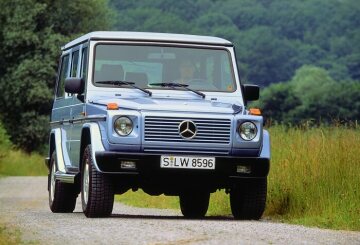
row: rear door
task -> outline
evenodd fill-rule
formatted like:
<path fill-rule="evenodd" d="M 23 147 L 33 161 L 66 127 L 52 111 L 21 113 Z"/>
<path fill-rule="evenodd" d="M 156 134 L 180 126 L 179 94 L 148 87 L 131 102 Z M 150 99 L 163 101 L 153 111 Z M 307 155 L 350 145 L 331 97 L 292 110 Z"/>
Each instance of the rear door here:
<path fill-rule="evenodd" d="M 72 102 L 72 97 L 69 97 L 65 92 L 65 79 L 69 77 L 70 69 L 70 56 L 71 56 L 70 52 L 62 54 L 59 72 L 57 79 L 57 84 L 56 88 L 54 105 L 52 111 L 51 121 L 53 122 L 53 128 L 62 128 L 62 142 L 65 143 L 66 147 L 64 150 L 70 151 L 70 141 L 71 127 L 69 122 L 71 114 L 70 109 Z M 70 162 L 66 161 L 67 165 Z"/>

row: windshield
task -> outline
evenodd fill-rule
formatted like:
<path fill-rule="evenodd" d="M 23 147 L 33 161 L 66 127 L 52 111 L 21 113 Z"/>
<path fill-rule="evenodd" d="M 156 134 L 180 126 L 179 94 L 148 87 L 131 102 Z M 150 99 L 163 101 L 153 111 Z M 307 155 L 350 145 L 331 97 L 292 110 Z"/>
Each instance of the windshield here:
<path fill-rule="evenodd" d="M 135 85 L 141 88 L 162 89 L 170 89 L 151 85 L 152 83 L 169 82 L 178 83 L 186 85 L 191 89 L 206 91 L 235 92 L 236 88 L 236 84 L 234 80 L 233 71 L 229 52 L 224 49 L 196 48 L 182 47 L 158 46 L 130 45 L 112 44 L 97 44 L 95 52 L 95 63 L 93 81 L 96 86 L 107 86 L 111 87 L 113 85 L 96 82 L 107 81 L 121 81 L 134 82 Z"/>

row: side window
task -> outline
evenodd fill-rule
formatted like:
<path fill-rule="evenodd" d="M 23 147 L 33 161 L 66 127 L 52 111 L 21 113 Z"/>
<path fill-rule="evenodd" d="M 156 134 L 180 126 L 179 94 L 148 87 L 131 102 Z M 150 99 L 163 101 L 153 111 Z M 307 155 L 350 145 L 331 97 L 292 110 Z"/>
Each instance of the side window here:
<path fill-rule="evenodd" d="M 87 47 L 85 47 L 84 49 L 83 47 L 82 54 L 81 69 L 81 77 L 85 79 L 86 79 L 87 71 L 87 58 L 88 56 L 87 51 Z"/>
<path fill-rule="evenodd" d="M 72 59 L 72 63 L 70 77 L 76 77 L 78 76 L 77 72 L 79 57 L 79 50 L 78 50 L 74 52 L 73 51 Z"/>
<path fill-rule="evenodd" d="M 69 65 L 69 55 L 66 55 L 62 57 L 60 73 L 58 80 L 58 83 L 56 97 L 64 97 L 65 90 L 64 92 L 65 80 L 66 78 Z"/>

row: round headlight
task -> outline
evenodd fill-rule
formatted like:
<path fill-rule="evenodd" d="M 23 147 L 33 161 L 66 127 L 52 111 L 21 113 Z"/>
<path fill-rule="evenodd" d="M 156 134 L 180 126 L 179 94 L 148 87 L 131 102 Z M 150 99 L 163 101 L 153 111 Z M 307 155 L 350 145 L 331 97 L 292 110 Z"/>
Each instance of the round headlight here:
<path fill-rule="evenodd" d="M 256 137 L 257 133 L 257 128 L 255 124 L 251 122 L 245 122 L 241 124 L 240 125 L 238 131 L 239 134 L 242 139 L 248 141 L 252 140 Z"/>
<path fill-rule="evenodd" d="M 132 132 L 133 128 L 133 122 L 127 117 L 123 116 L 118 118 L 117 118 L 114 123 L 114 128 L 117 134 L 118 134 L 121 136 L 126 136 L 130 134 Z"/>

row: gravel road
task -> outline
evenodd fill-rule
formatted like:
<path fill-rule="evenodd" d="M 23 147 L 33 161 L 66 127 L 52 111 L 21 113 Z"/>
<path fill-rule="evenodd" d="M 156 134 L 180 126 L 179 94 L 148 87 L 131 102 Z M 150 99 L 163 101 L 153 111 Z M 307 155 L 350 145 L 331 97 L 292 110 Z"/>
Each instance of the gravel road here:
<path fill-rule="evenodd" d="M 229 217 L 207 217 L 202 220 L 185 220 L 177 210 L 167 210 L 136 208 L 127 206 L 119 203 L 115 203 L 112 218 L 88 219 L 81 213 L 81 205 L 78 201 L 75 212 L 71 214 L 53 214 L 48 207 L 48 200 L 45 177 L 8 177 L 0 179 L 0 222 L 17 227 L 22 231 L 22 239 L 26 241 L 34 241 L 43 244 L 155 244 L 267 244 L 271 243 L 280 244 L 360 244 L 360 232 L 334 231 L 272 222 L 264 220 L 260 221 L 235 221 Z"/>

